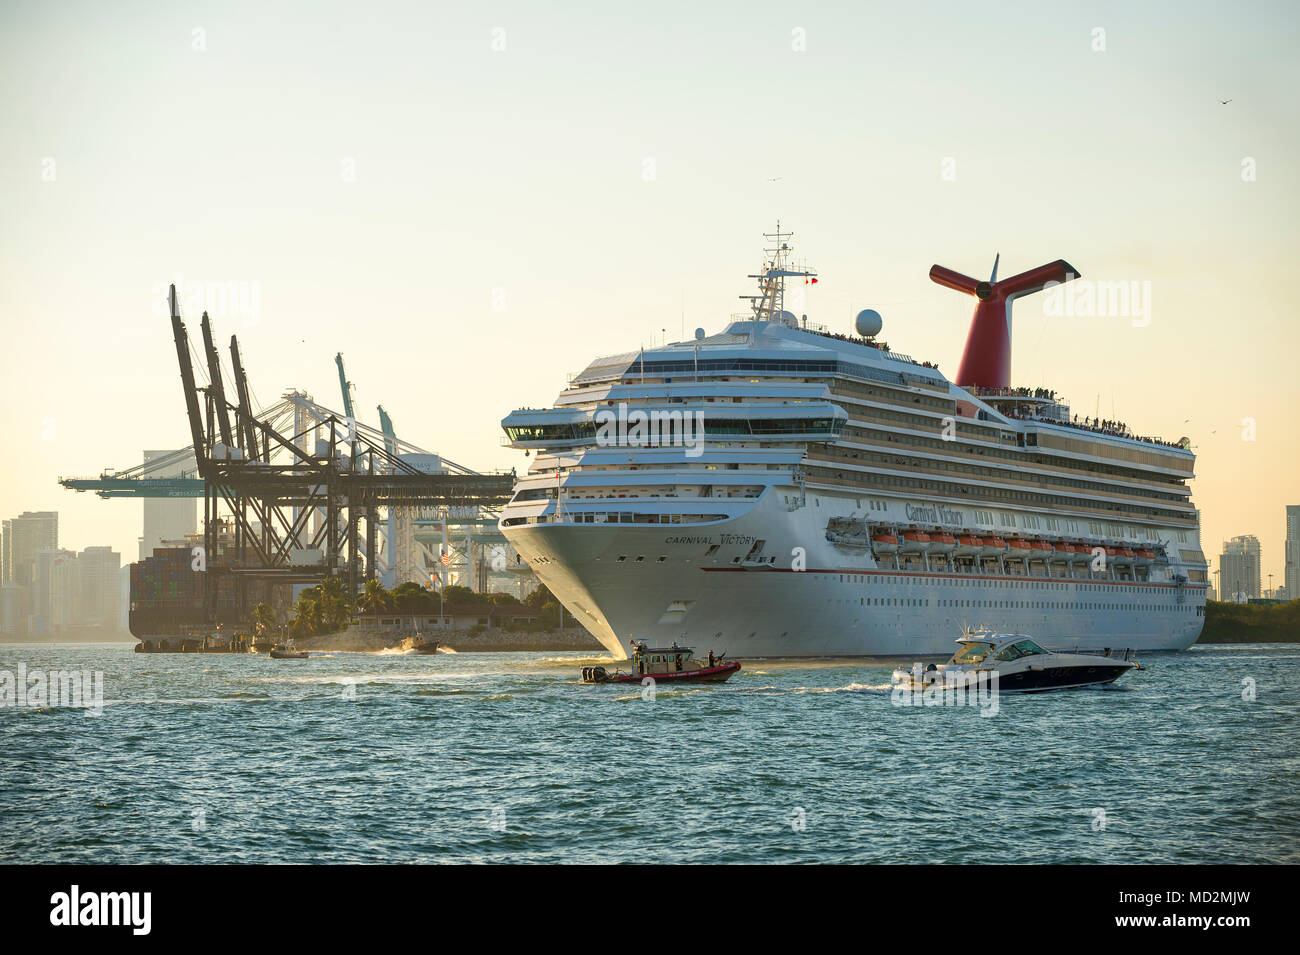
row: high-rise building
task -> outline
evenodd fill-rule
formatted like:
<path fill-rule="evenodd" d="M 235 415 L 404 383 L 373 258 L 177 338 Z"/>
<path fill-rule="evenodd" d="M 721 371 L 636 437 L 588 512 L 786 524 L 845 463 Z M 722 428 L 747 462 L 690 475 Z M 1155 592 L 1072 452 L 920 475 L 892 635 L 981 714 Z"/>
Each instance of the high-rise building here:
<path fill-rule="evenodd" d="M 197 532 L 197 501 L 192 498 L 146 498 L 143 503 L 143 526 L 139 546 L 138 559 L 143 560 L 152 555 L 153 551 L 165 541 L 179 540 Z M 151 471 L 153 477 L 176 477 L 196 473 L 196 464 L 192 453 L 178 463 Z M 143 454 L 144 463 L 176 453 L 172 451 L 145 450 Z"/>
<path fill-rule="evenodd" d="M 27 630 L 30 635 L 41 635 L 59 633 L 78 625 L 81 614 L 81 591 L 76 552 L 54 548 L 37 551 L 33 563 L 33 579 L 31 589 L 31 610 Z"/>
<path fill-rule="evenodd" d="M 3 539 L 0 543 L 0 581 L 12 581 L 24 587 L 31 587 L 33 580 L 34 561 L 39 551 L 58 547 L 58 512 L 25 512 L 17 517 L 3 521 L 2 531 Z"/>
<path fill-rule="evenodd" d="M 1261 597 L 1261 551 L 1259 539 L 1252 535 L 1242 535 L 1225 542 L 1220 559 L 1220 590 L 1224 600 L 1241 600 Z"/>
<path fill-rule="evenodd" d="M 1284 554 L 1284 599 L 1291 600 L 1300 599 L 1300 505 L 1287 505 L 1286 512 Z"/>
<path fill-rule="evenodd" d="M 101 627 L 107 630 L 117 630 L 120 605 L 121 571 L 121 555 L 108 546 L 89 546 L 79 554 L 76 565 L 79 580 L 80 614 L 76 624 Z"/>
<path fill-rule="evenodd" d="M 15 635 L 25 634 L 28 599 L 27 589 L 11 581 L 0 581 L 0 634 Z"/>

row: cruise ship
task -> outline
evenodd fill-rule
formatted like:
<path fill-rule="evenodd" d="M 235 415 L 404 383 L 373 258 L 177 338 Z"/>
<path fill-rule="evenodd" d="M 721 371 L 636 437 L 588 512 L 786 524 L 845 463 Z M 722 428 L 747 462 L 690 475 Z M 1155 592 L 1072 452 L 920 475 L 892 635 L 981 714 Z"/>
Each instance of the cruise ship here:
<path fill-rule="evenodd" d="M 1189 488 L 1195 461 L 1187 439 L 1171 442 L 1135 435 L 1123 424 L 1072 415 L 1065 400 L 1046 387 L 1011 387 L 1011 313 L 1014 300 L 1079 276 L 1064 260 L 1006 278 L 980 281 L 936 264 L 930 278 L 977 301 L 957 378 L 951 382 L 933 365 L 889 349 L 876 311 L 859 312 L 852 335 L 837 334 L 787 310 L 787 284 L 812 286 L 819 274 L 793 260 L 789 234 L 777 229 L 767 239 L 750 306 L 719 333 L 596 359 L 572 379 L 550 409 L 516 409 L 502 421 L 508 444 L 532 457 L 499 521 L 502 533 L 548 588 L 617 657 L 626 657 L 630 641 L 705 647 L 737 657 L 901 656 L 946 654 L 966 624 L 1028 634 L 1055 651 L 1183 650 L 1197 640 L 1204 618 L 1208 574 Z"/>

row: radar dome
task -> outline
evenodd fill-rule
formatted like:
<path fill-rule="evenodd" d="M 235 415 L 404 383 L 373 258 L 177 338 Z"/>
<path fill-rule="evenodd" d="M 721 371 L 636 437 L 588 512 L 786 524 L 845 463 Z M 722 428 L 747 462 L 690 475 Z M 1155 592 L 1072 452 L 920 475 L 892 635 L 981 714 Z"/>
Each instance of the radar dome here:
<path fill-rule="evenodd" d="M 798 326 L 798 321 L 797 316 L 793 313 L 787 310 L 783 310 L 778 315 L 776 320 L 782 323 L 793 326 Z"/>
<path fill-rule="evenodd" d="M 695 330 L 695 340 L 701 340 L 706 337 L 705 328 L 700 327 Z"/>
<path fill-rule="evenodd" d="M 857 314 L 855 321 L 855 328 L 858 334 L 864 337 L 871 338 L 879 334 L 883 326 L 883 319 L 877 311 L 870 309 L 864 309 Z"/>

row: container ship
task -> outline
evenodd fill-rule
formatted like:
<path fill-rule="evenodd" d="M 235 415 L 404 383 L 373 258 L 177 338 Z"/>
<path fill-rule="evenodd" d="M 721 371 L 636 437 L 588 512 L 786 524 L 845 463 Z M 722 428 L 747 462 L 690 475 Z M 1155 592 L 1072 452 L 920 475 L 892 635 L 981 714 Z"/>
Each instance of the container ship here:
<path fill-rule="evenodd" d="M 139 652 L 189 652 L 234 646 L 232 639 L 249 627 L 249 608 L 259 600 L 281 609 L 287 605 L 288 589 L 282 585 L 250 579 L 239 581 L 231 573 L 217 575 L 211 613 L 204 607 L 204 572 L 195 567 L 195 553 L 204 540 L 201 534 L 180 541 L 166 542 L 145 559 L 130 565 L 130 601 L 128 623 L 131 634 L 140 640 Z M 231 531 L 227 523 L 222 522 L 217 534 L 219 552 L 232 549 Z M 218 557 L 215 562 L 219 565 L 230 566 L 226 558 Z"/>
<path fill-rule="evenodd" d="M 1043 646 L 1062 651 L 1178 650 L 1194 643 L 1203 624 L 1208 574 L 1189 488 L 1195 461 L 1189 442 L 1140 437 L 1118 422 L 1081 418 L 1050 388 L 1011 386 L 1011 310 L 1015 299 L 1079 277 L 1064 260 L 999 280 L 980 281 L 936 264 L 930 278 L 977 301 L 956 380 L 888 347 L 878 312 L 859 312 L 854 335 L 837 334 L 786 310 L 786 282 L 816 283 L 816 271 L 793 263 L 788 232 L 768 239 L 749 310 L 712 336 L 699 328 L 691 340 L 596 359 L 570 381 L 551 408 L 514 410 L 502 422 L 509 444 L 533 455 L 499 521 L 500 530 L 557 598 L 618 658 L 627 657 L 629 641 L 708 647 L 738 657 L 945 655 L 966 625 L 1032 634 Z"/>

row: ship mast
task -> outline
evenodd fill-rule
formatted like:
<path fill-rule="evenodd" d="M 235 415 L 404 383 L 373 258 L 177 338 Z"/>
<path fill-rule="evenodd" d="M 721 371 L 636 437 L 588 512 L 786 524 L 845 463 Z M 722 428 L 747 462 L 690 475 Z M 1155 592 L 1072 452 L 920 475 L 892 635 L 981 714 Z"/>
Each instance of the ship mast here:
<path fill-rule="evenodd" d="M 816 271 L 805 268 L 791 268 L 789 264 L 790 247 L 787 241 L 793 237 L 793 232 L 782 232 L 779 220 L 775 232 L 762 234 L 769 246 L 764 249 L 764 266 L 762 272 L 747 276 L 758 281 L 759 295 L 740 296 L 741 299 L 749 301 L 756 322 L 780 322 L 784 324 L 795 325 L 792 321 L 785 317 L 784 306 L 785 279 L 789 277 L 816 278 Z"/>

